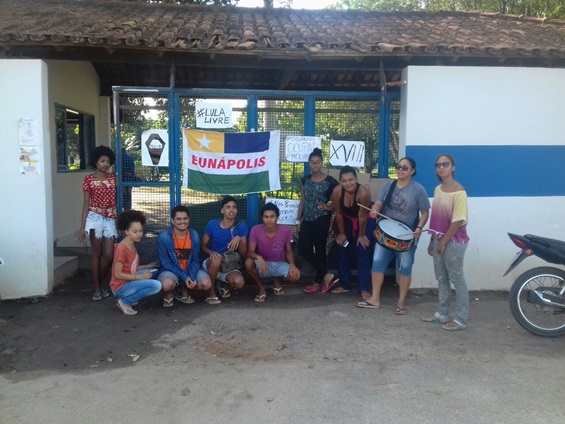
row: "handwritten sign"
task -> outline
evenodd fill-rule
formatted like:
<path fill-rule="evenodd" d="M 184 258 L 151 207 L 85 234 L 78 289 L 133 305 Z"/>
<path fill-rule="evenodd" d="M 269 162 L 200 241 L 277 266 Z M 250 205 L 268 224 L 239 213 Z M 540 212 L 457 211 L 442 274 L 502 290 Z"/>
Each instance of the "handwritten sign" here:
<path fill-rule="evenodd" d="M 300 201 L 298 200 L 285 199 L 275 198 L 266 198 L 266 203 L 273 203 L 280 209 L 280 213 L 278 221 L 279 224 L 294 225 L 296 224 L 298 214 L 298 210 Z"/>
<path fill-rule="evenodd" d="M 232 108 L 231 104 L 225 103 L 196 102 L 195 106 L 196 120 L 196 126 L 199 128 L 232 128 Z"/>
<path fill-rule="evenodd" d="M 290 162 L 308 162 L 308 157 L 315 147 L 321 148 L 321 137 L 301 136 L 286 136 L 285 151 L 286 160 Z"/>
<path fill-rule="evenodd" d="M 330 156 L 329 160 L 331 165 L 336 166 L 343 166 L 348 165 L 354 167 L 365 167 L 365 143 L 361 141 L 347 141 L 331 140 L 330 145 Z"/>

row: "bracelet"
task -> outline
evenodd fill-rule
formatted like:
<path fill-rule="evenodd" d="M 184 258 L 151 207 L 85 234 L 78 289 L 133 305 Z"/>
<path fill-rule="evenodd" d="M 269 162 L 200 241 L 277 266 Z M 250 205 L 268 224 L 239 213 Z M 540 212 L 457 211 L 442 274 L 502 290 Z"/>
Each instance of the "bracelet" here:
<path fill-rule="evenodd" d="M 415 227 L 418 228 L 422 230 L 424 228 L 420 226 Z"/>

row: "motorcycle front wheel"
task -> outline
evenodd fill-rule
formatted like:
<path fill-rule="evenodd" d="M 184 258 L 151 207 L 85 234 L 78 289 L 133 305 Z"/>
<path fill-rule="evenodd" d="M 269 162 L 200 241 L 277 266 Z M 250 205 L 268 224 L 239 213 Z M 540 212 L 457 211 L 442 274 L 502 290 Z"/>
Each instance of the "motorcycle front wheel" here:
<path fill-rule="evenodd" d="M 513 284 L 509 296 L 510 308 L 513 316 L 516 320 L 523 328 L 536 335 L 547 337 L 553 337 L 565 334 L 565 308 L 546 304 L 534 293 L 536 289 L 540 291 L 549 293 L 556 296 L 559 291 L 565 284 L 565 271 L 551 267 L 538 267 L 525 272 L 518 277 Z"/>

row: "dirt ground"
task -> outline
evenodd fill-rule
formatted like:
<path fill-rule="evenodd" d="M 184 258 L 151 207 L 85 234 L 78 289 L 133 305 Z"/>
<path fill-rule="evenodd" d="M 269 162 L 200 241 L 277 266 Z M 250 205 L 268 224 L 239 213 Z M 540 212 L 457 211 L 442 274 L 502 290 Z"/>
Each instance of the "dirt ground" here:
<path fill-rule="evenodd" d="M 173 308 L 163 309 L 159 294 L 139 304 L 139 315 L 129 318 L 118 311 L 112 299 L 92 302 L 89 276 L 83 272 L 40 301 L 3 302 L 0 306 L 0 423 L 176 423 L 180 422 L 225 423 L 565 423 L 563 396 L 565 338 L 545 339 L 528 334 L 514 322 L 508 310 L 507 292 L 472 292 L 469 329 L 452 333 L 420 321 L 420 315 L 433 313 L 436 299 L 434 291 L 412 292 L 408 300 L 406 317 L 393 314 L 397 291 L 393 284 L 385 285 L 381 310 L 356 309 L 357 293 L 303 295 L 304 283 L 285 287 L 285 296 L 274 296 L 270 290 L 265 304 L 253 303 L 255 288 L 249 287 L 216 307 L 199 300 L 191 305 L 176 303 Z"/>

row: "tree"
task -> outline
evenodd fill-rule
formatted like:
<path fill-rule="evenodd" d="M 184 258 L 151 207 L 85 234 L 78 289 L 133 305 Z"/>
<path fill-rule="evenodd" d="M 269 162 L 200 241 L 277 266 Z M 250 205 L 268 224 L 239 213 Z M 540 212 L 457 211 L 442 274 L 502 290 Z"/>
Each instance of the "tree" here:
<path fill-rule="evenodd" d="M 218 6 L 227 5 L 237 5 L 239 0 L 126 0 L 128 1 L 132 1 L 154 3 L 160 3 L 167 4 L 165 3 L 183 4 L 187 4 L 210 5 L 220 5 Z"/>
<path fill-rule="evenodd" d="M 531 16 L 532 17 L 544 17 L 558 19 L 565 19 L 565 2 L 562 0 L 422 0 L 338 0 L 332 8 L 339 9 L 357 9 L 383 11 L 461 11 L 496 12 L 505 14 Z"/>

